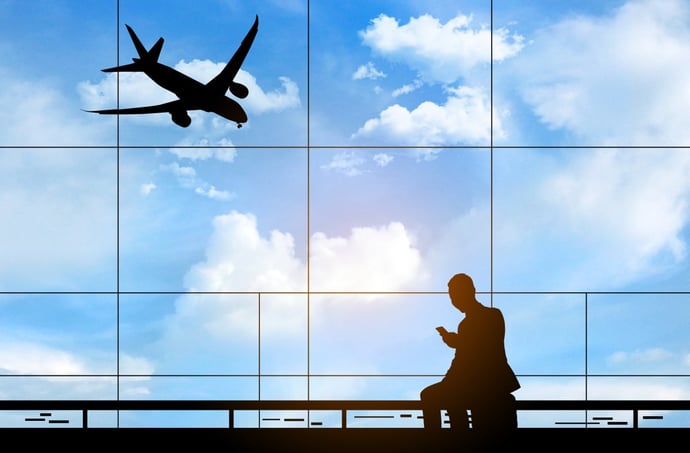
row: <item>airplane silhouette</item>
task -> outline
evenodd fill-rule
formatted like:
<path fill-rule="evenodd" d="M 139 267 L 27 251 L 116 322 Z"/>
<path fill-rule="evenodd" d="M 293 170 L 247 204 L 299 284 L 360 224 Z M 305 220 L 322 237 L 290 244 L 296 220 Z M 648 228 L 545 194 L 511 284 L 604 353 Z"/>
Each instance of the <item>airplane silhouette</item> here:
<path fill-rule="evenodd" d="M 120 109 L 86 110 L 89 112 L 103 114 L 134 114 L 169 113 L 174 123 L 182 127 L 187 127 L 192 123 L 187 111 L 194 110 L 201 110 L 215 113 L 229 120 L 237 123 L 237 127 L 241 128 L 243 123 L 247 121 L 247 114 L 238 102 L 224 95 L 228 90 L 236 97 L 243 99 L 248 95 L 248 88 L 234 80 L 253 42 L 258 30 L 258 14 L 253 24 L 236 51 L 221 72 L 206 84 L 200 82 L 158 61 L 164 40 L 162 37 L 147 51 L 131 27 L 125 24 L 140 58 L 133 58 L 133 63 L 101 70 L 105 72 L 142 72 L 159 85 L 177 96 L 177 100 L 156 105 Z"/>

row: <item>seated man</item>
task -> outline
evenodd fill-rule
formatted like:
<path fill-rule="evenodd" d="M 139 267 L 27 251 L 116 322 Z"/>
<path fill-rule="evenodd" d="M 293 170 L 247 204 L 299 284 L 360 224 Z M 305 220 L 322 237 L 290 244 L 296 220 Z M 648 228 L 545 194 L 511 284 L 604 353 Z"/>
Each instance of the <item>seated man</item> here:
<path fill-rule="evenodd" d="M 454 307 L 466 314 L 457 327 L 457 333 L 450 332 L 441 326 L 437 329 L 445 343 L 456 351 L 450 367 L 442 380 L 425 388 L 420 395 L 423 407 L 424 428 L 441 428 L 440 410 L 447 409 L 452 429 L 457 430 L 468 429 L 470 425 L 467 410 L 471 413 L 472 429 L 495 432 L 517 428 L 517 417 L 513 392 L 521 387 L 507 360 L 504 344 L 505 325 L 503 315 L 499 309 L 482 305 L 476 298 L 476 292 L 472 279 L 465 274 L 455 274 L 448 283 L 449 296 Z"/>

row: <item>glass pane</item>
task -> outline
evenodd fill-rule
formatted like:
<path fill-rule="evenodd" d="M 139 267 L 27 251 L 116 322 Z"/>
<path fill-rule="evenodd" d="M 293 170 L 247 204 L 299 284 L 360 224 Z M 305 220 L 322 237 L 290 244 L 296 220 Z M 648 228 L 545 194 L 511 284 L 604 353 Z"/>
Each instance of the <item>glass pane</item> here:
<path fill-rule="evenodd" d="M 490 1 L 474 1 L 458 4 L 419 2 L 393 2 L 385 0 L 374 0 L 365 6 L 346 2 L 314 1 L 310 3 L 310 114 L 314 119 L 310 132 L 312 145 L 341 146 L 414 146 L 489 145 L 491 136 L 490 73 L 491 54 Z"/>
<path fill-rule="evenodd" d="M 687 346 L 690 342 L 690 333 L 687 328 L 687 321 L 690 317 L 690 294 L 598 294 L 588 296 L 588 369 L 590 374 L 636 375 L 687 374 Z M 635 400 L 649 394 L 651 389 L 645 388 Z"/>
<path fill-rule="evenodd" d="M 145 410 L 131 411 L 124 411 L 119 412 L 119 427 L 124 428 L 227 428 L 229 425 L 229 418 L 228 411 L 214 410 L 183 410 L 149 411 Z"/>
<path fill-rule="evenodd" d="M 587 382 L 584 376 L 519 376 L 521 388 L 514 392 L 516 399 L 521 400 L 583 400 L 587 398 Z"/>
<path fill-rule="evenodd" d="M 496 110 L 511 112 L 505 119 L 507 134 L 495 137 L 499 144 L 530 146 L 632 146 L 687 145 L 690 138 L 680 118 L 688 97 L 685 77 L 668 77 L 678 69 L 675 55 L 687 53 L 687 29 L 677 22 L 687 20 L 687 12 L 681 2 L 668 9 L 654 2 L 577 0 L 567 2 L 502 0 L 493 2 L 494 28 L 508 28 L 508 36 L 518 35 L 522 37 L 520 49 L 511 57 L 494 64 L 493 96 Z M 641 42 L 631 45 L 630 30 L 635 30 L 635 36 L 645 36 Z M 501 49 L 494 43 L 494 51 Z"/>
<path fill-rule="evenodd" d="M 260 395 L 260 399 L 267 400 L 308 400 L 308 382 L 306 376 L 294 377 L 295 376 L 280 377 L 261 377 L 260 384 L 261 384 Z"/>
<path fill-rule="evenodd" d="M 116 123 L 99 121 L 98 115 L 82 111 L 94 107 L 102 94 L 85 80 L 92 76 L 99 77 L 100 71 L 116 58 L 117 45 L 114 24 L 117 11 L 117 1 L 80 2 L 72 0 L 38 1 L 25 2 L 3 1 L 0 17 L 0 83 L 2 87 L 0 94 L 0 146 L 114 146 L 117 142 Z M 84 154 L 100 152 L 97 150 L 88 150 Z M 84 177 L 96 176 L 85 172 Z M 109 202 L 103 206 L 111 206 L 114 202 Z"/>
<path fill-rule="evenodd" d="M 690 163 L 690 154 L 681 149 L 500 149 L 494 151 L 493 222 L 494 291 L 688 291 L 688 261 L 683 259 L 687 237 L 686 218 L 682 207 L 687 204 L 688 193 L 687 176 Z"/>
<path fill-rule="evenodd" d="M 129 25 L 147 51 L 160 39 L 165 39 L 157 62 L 174 69 L 202 84 L 206 84 L 220 73 L 233 56 L 258 16 L 259 20 L 258 31 L 233 81 L 244 86 L 249 92 L 244 96 L 233 87 L 225 93 L 229 103 L 236 103 L 246 112 L 247 120 L 240 129 L 236 121 L 202 109 L 186 110 L 191 124 L 180 127 L 168 112 L 149 114 L 120 115 L 120 143 L 132 146 L 267 146 L 307 146 L 307 9 L 301 5 L 272 4 L 256 1 L 237 3 L 217 2 L 200 5 L 183 0 L 154 0 L 144 3 L 134 0 L 121 0 L 119 4 L 120 20 L 119 64 L 128 64 L 138 54 L 125 25 Z M 118 99 L 114 90 L 119 79 L 119 108 L 156 105 L 177 99 L 173 92 L 166 90 L 143 73 L 121 72 L 118 80 L 115 74 L 95 75 L 101 67 L 94 67 L 92 85 L 105 92 L 101 100 L 102 108 L 115 108 Z M 101 121 L 108 122 L 116 119 L 103 117 Z"/>
<path fill-rule="evenodd" d="M 125 149 L 121 151 L 121 210 L 120 215 L 121 289 L 131 291 L 306 291 L 306 242 L 307 222 L 306 189 L 307 155 L 305 150 L 297 149 L 174 148 L 163 152 L 150 149 Z"/>
<path fill-rule="evenodd" d="M 0 375 L 0 392 L 5 400 L 113 400 L 117 398 L 118 392 L 117 379 L 113 376 L 36 376 L 14 375 Z M 46 408 L 47 412 L 51 410 L 50 406 Z"/>
<path fill-rule="evenodd" d="M 3 411 L 0 414 L 0 427 L 9 428 L 83 428 L 82 411 L 69 411 L 61 410 L 57 411 L 47 409 L 45 410 L 17 411 Z"/>
<path fill-rule="evenodd" d="M 518 410 L 518 427 L 523 428 L 583 428 L 591 426 L 587 419 L 587 415 L 585 411 L 575 410 Z"/>
<path fill-rule="evenodd" d="M 185 374 L 195 375 L 216 374 L 245 374 L 256 375 L 258 371 L 258 306 L 257 295 L 239 294 L 181 294 L 177 295 L 122 295 L 120 303 L 120 373 L 140 376 L 146 380 L 152 375 Z"/>
<path fill-rule="evenodd" d="M 443 343 L 435 328 L 443 324 L 450 330 L 455 330 L 462 315 L 450 304 L 447 294 L 407 295 L 343 295 L 311 295 L 310 371 L 314 375 L 383 375 L 387 374 L 426 375 L 443 375 L 447 370 L 453 357 L 453 350 Z"/>
<path fill-rule="evenodd" d="M 419 393 L 427 386 L 438 381 L 440 377 L 435 377 L 377 376 L 328 376 L 324 377 L 319 376 L 310 378 L 310 393 L 311 399 L 320 400 L 408 400 L 419 401 Z"/>
<path fill-rule="evenodd" d="M 77 399 L 103 398 L 103 392 L 109 393 L 113 378 L 98 381 L 103 385 L 93 385 L 89 383 L 92 376 L 116 374 L 117 322 L 116 296 L 108 294 L 24 294 L 14 295 L 4 294 L 0 296 L 1 343 L 0 362 L 3 372 L 2 385 L 8 389 L 4 399 L 43 399 L 52 397 L 56 399 L 68 398 L 65 394 L 82 397 Z M 59 376 L 83 377 L 86 381 L 82 384 L 77 380 L 52 380 Z M 36 379 L 22 379 L 28 375 L 42 376 Z"/>
<path fill-rule="evenodd" d="M 588 378 L 588 385 L 587 390 L 589 399 L 616 400 L 684 400 L 688 399 L 688 387 L 690 380 L 687 376 L 596 376 Z"/>
<path fill-rule="evenodd" d="M 585 296 L 577 294 L 502 294 L 493 296 L 493 305 L 503 311 L 506 328 L 504 343 L 508 360 L 516 374 L 521 375 L 547 374 L 554 375 L 583 375 L 585 370 Z"/>
<path fill-rule="evenodd" d="M 308 369 L 308 356 L 307 295 L 293 295 L 261 294 L 260 330 L 261 334 L 260 359 L 260 371 L 262 375 L 273 374 L 300 374 L 306 376 Z M 262 393 L 262 398 L 275 399 L 266 396 Z"/>
<path fill-rule="evenodd" d="M 110 149 L 14 148 L 0 148 L 0 210 L 3 220 L 0 225 L 0 290 L 9 291 L 115 291 L 117 282 L 117 163 L 115 151 Z"/>
<path fill-rule="evenodd" d="M 457 272 L 466 272 L 473 276 L 478 290 L 489 290 L 490 242 L 489 151 L 474 149 L 436 149 L 430 150 L 408 149 L 316 149 L 311 152 L 310 170 L 310 279 L 312 291 L 436 291 L 445 289 L 449 278 Z"/>
<path fill-rule="evenodd" d="M 120 377 L 121 392 L 120 399 L 127 400 L 256 400 L 258 396 L 258 383 L 256 377 L 192 376 L 183 377 L 173 376 L 153 376 L 146 379 L 138 377 Z M 131 411 L 132 417 L 136 418 L 137 411 Z"/>
<path fill-rule="evenodd" d="M 684 410 L 665 411 L 657 410 L 644 411 L 640 410 L 639 413 L 638 427 L 643 428 L 660 428 L 664 427 L 669 428 L 690 428 L 690 411 Z"/>

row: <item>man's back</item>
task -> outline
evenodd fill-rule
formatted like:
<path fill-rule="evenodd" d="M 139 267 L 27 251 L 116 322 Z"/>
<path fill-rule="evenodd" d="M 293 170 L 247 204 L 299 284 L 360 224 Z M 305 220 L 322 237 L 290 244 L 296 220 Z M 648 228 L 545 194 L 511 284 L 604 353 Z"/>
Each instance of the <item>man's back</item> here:
<path fill-rule="evenodd" d="M 477 396 L 488 394 L 511 392 L 518 389 L 520 385 L 513 371 L 507 361 L 504 345 L 505 326 L 503 316 L 499 308 L 480 306 L 469 314 L 459 323 L 457 332 L 458 336 L 455 355 L 447 374 L 448 378 L 454 380 L 460 388 L 469 394 Z"/>

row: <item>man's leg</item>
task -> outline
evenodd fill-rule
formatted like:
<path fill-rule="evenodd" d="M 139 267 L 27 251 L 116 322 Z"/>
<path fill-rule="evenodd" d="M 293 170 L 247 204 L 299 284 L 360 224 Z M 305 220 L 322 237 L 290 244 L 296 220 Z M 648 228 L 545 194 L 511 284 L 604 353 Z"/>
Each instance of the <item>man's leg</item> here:
<path fill-rule="evenodd" d="M 469 429 L 469 419 L 467 409 L 460 407 L 447 409 L 448 414 L 450 422 L 451 429 L 455 431 L 461 431 Z"/>
<path fill-rule="evenodd" d="M 517 414 L 515 397 L 511 394 L 497 396 L 492 400 L 486 400 L 483 404 L 472 407 L 471 411 L 472 421 L 472 428 L 486 432 L 501 433 L 507 433 L 517 429 Z"/>
<path fill-rule="evenodd" d="M 441 428 L 441 409 L 447 405 L 448 393 L 446 389 L 446 385 L 442 381 L 431 385 L 422 390 L 420 394 L 420 398 L 422 403 L 423 419 L 424 428 L 439 429 Z"/>

